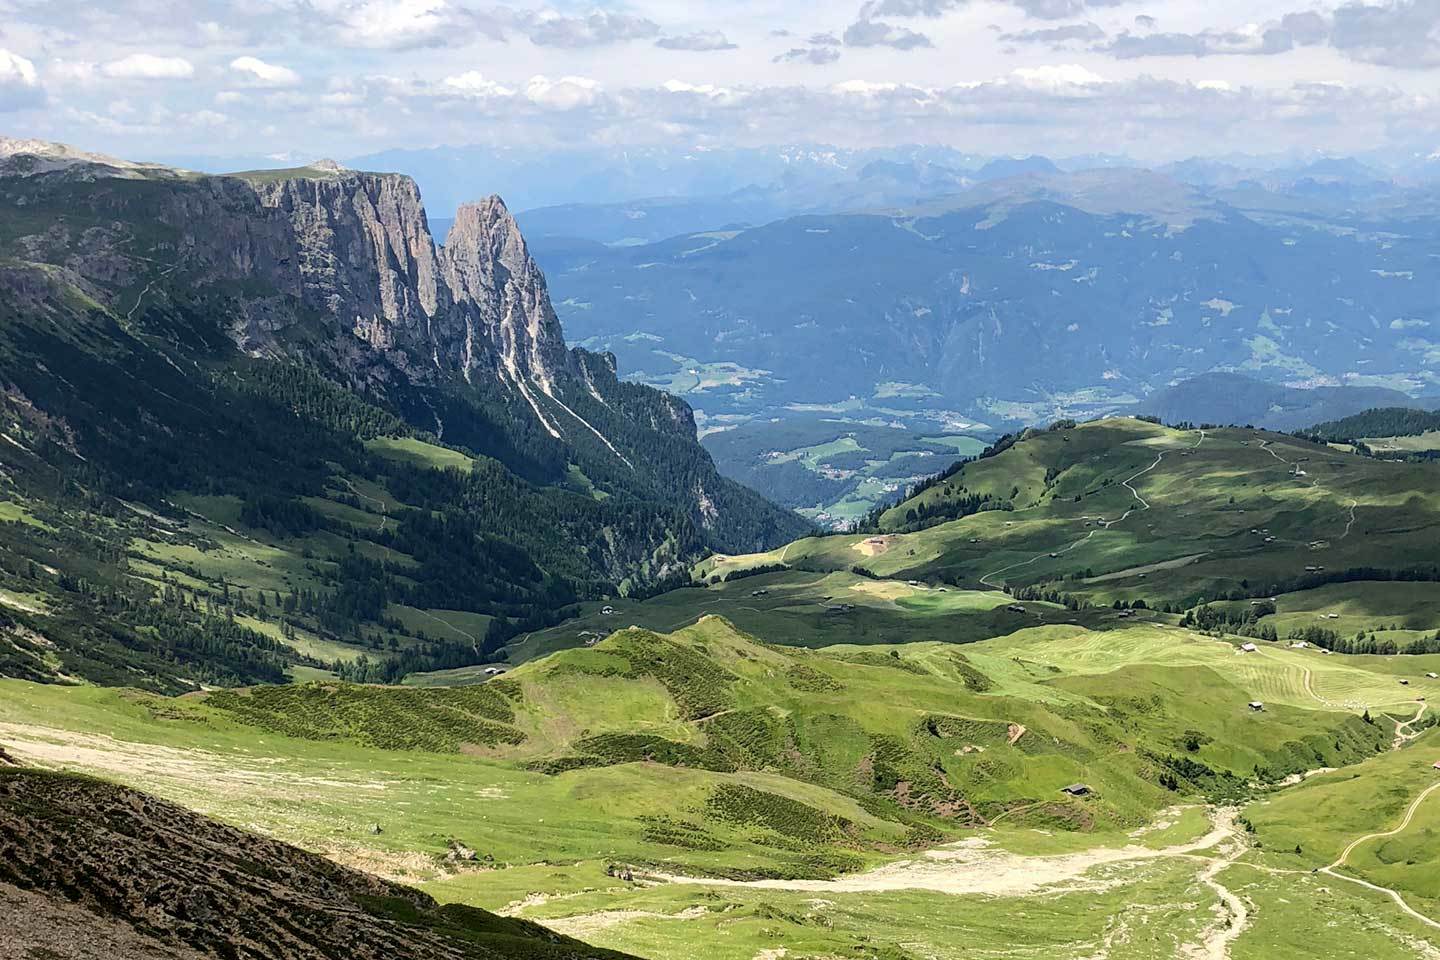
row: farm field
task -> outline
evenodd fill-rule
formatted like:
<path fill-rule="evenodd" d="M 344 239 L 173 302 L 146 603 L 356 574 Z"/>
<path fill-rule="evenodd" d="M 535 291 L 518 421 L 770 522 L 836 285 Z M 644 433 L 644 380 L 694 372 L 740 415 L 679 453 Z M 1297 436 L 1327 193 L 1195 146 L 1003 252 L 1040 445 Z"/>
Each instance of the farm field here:
<path fill-rule="evenodd" d="M 1402 649 L 1415 641 L 1432 636 L 1440 629 L 1440 587 L 1433 583 L 1414 583 L 1358 581 L 1327 585 L 1274 597 L 1276 612 L 1260 618 L 1259 622 L 1273 626 L 1281 637 L 1311 627 L 1320 627 L 1348 638 L 1360 634 L 1372 635 L 1378 640 L 1390 640 Z M 1247 601 L 1217 605 L 1234 611 L 1244 611 Z"/>
<path fill-rule="evenodd" d="M 1413 436 L 1383 437 L 1364 438 L 1362 442 L 1378 453 L 1401 452 L 1415 452 L 1440 450 L 1440 431 L 1429 431 Z"/>

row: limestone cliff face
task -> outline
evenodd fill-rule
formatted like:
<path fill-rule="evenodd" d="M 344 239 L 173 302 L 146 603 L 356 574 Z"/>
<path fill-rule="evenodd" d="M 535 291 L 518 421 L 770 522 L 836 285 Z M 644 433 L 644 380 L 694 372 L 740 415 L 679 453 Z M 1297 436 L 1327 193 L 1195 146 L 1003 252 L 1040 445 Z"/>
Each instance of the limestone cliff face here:
<path fill-rule="evenodd" d="M 80 339 L 117 325 L 140 342 L 218 356 L 225 335 L 252 357 L 303 360 L 380 405 L 453 443 L 487 455 L 536 484 L 584 483 L 599 492 L 679 509 L 729 553 L 764 548 L 805 531 L 804 524 L 721 477 L 697 441 L 693 412 L 681 399 L 619 379 L 612 356 L 568 349 L 542 274 L 505 204 L 495 196 L 460 208 L 444 248 L 434 242 L 416 184 L 406 176 L 357 172 L 323 163 L 300 169 L 214 177 L 132 164 L 74 150 L 0 141 L 0 212 L 14 209 L 22 231 L 0 231 L 0 295 L 35 317 L 70 309 L 79 322 L 95 324 Z M 653 557 L 652 579 L 664 576 L 667 561 Z M 188 365 L 166 354 L 167 367 L 188 374 Z"/>
<path fill-rule="evenodd" d="M 515 220 L 498 196 L 460 207 L 442 253 L 445 280 L 454 302 L 463 307 L 462 312 L 476 321 L 474 332 L 496 347 L 501 369 L 509 378 L 531 378 L 547 393 L 553 393 L 557 374 L 572 370 L 559 321 L 552 307 L 542 273 L 530 255 Z"/>
<path fill-rule="evenodd" d="M 460 208 L 446 248 L 436 248 L 416 185 L 408 177 L 339 171 L 329 176 L 287 178 L 253 185 L 261 209 L 286 225 L 294 251 L 294 277 L 279 276 L 278 288 L 299 288 L 305 305 L 334 320 L 336 329 L 356 341 L 335 343 L 338 352 L 361 365 L 380 356 L 416 382 L 432 382 L 458 376 L 472 382 L 478 377 L 498 377 L 522 392 L 535 387 L 552 394 L 556 378 L 571 370 L 571 361 L 540 270 L 530 256 L 516 223 L 498 196 Z M 285 350 L 283 339 L 268 343 L 262 338 L 242 345 L 251 350 Z M 362 344 L 374 357 L 356 348 Z"/>
<path fill-rule="evenodd" d="M 295 258 L 292 264 L 306 305 L 330 316 L 373 349 L 381 352 L 422 347 L 432 331 L 431 320 L 445 303 L 441 288 L 438 258 L 415 184 L 404 177 L 345 174 L 321 178 L 292 178 L 252 184 L 261 207 L 287 227 Z"/>
<path fill-rule="evenodd" d="M 116 288 L 115 310 L 134 298 L 129 282 L 161 269 L 167 282 L 151 290 L 158 299 L 172 286 L 223 298 L 231 336 L 244 351 L 259 356 L 282 356 L 318 348 L 361 381 L 377 386 L 400 375 L 417 385 L 496 378 L 513 390 L 555 394 L 557 380 L 577 372 L 539 271 L 512 216 L 497 196 L 461 208 L 446 248 L 436 247 L 416 184 L 408 176 L 354 172 L 326 162 L 284 173 L 203 178 L 57 148 L 41 155 L 19 152 L 28 142 L 0 142 L 0 192 L 21 198 L 85 181 L 90 214 L 107 225 L 80 230 L 63 223 L 29 241 L 35 259 L 72 266 L 77 278 Z M 134 227 L 149 222 L 165 227 L 170 237 L 157 246 L 140 242 Z"/>

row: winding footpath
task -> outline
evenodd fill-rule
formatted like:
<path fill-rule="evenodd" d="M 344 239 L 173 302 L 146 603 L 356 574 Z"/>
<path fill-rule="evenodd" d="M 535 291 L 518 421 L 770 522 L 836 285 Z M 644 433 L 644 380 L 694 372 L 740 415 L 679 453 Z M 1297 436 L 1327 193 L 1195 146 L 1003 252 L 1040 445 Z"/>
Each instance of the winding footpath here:
<path fill-rule="evenodd" d="M 1226 842 L 1217 856 L 1210 860 L 1197 879 L 1217 896 L 1218 900 L 1215 911 L 1215 921 L 1207 927 L 1200 943 L 1182 945 L 1180 953 L 1189 960 L 1228 960 L 1231 946 L 1245 931 L 1251 916 L 1249 908 L 1243 899 L 1220 882 L 1218 877 L 1238 860 L 1247 849 L 1247 845 L 1236 835 Z"/>
<path fill-rule="evenodd" d="M 1393 745 L 1393 750 L 1399 750 L 1406 744 L 1420 737 L 1422 732 L 1413 729 L 1414 724 L 1418 723 L 1425 713 L 1428 705 L 1425 701 L 1415 701 L 1418 706 L 1416 714 L 1410 720 L 1397 723 Z"/>
<path fill-rule="evenodd" d="M 984 575 L 978 581 L 981 585 L 996 589 L 1002 589 L 1004 585 L 993 582 L 992 578 L 1016 569 L 1030 565 L 1047 558 L 1056 558 L 1073 550 L 1088 542 L 1099 530 L 1092 530 L 1085 536 L 1058 550 L 1044 552 L 1028 559 L 1011 564 Z M 1109 521 L 1103 519 L 1096 521 L 1106 530 L 1124 521 L 1134 513 L 1148 511 L 1151 507 L 1150 503 L 1142 497 L 1133 485 L 1134 481 L 1156 469 L 1164 459 L 1167 451 L 1160 451 L 1153 463 L 1122 481 L 1122 486 L 1129 490 L 1136 501 L 1140 504 L 1139 508 L 1130 507 L 1117 519 Z M 1199 430 L 1199 440 L 1190 449 L 1198 449 L 1206 438 L 1206 430 Z M 1083 517 L 1076 519 L 1087 520 L 1095 520 L 1095 518 Z"/>
<path fill-rule="evenodd" d="M 421 616 L 446 628 L 471 642 L 477 656 L 481 654 L 479 640 L 473 635 L 438 617 L 418 608 L 411 608 Z"/>
<path fill-rule="evenodd" d="M 355 496 L 378 505 L 381 513 L 381 520 L 376 532 L 384 532 L 388 521 L 388 508 L 383 500 L 365 494 L 358 489 L 348 477 L 342 477 L 341 481 Z"/>
<path fill-rule="evenodd" d="M 1356 520 L 1356 510 L 1358 506 L 1358 499 L 1350 498 L 1347 507 L 1347 521 L 1343 532 L 1336 538 L 1337 542 L 1348 537 L 1352 531 Z M 1265 450 L 1279 462 L 1298 472 L 1299 462 L 1286 460 L 1269 447 L 1273 441 L 1267 439 L 1260 442 L 1260 448 Z M 1318 478 L 1309 479 L 1309 485 L 1312 489 L 1326 493 L 1334 493 L 1331 489 L 1320 484 Z M 1292 474 L 1292 479 L 1302 480 L 1302 475 L 1297 472 Z"/>
<path fill-rule="evenodd" d="M 1334 862 L 1318 871 L 1334 878 L 1365 887 L 1370 890 L 1384 894 L 1394 901 L 1403 911 L 1418 921 L 1434 929 L 1440 929 L 1440 923 L 1411 907 L 1396 890 L 1337 872 L 1337 868 L 1344 866 L 1350 855 L 1359 847 L 1368 842 L 1393 836 L 1403 832 L 1410 826 L 1419 808 L 1429 796 L 1440 790 L 1440 783 L 1436 783 L 1425 790 L 1409 805 L 1400 824 L 1391 830 L 1367 835 L 1352 841 Z"/>
<path fill-rule="evenodd" d="M 1066 854 L 1029 856 L 994 848 L 982 839 L 972 838 L 932 849 L 917 858 L 893 862 L 867 871 L 825 880 L 769 879 L 748 881 L 694 877 L 662 873 L 648 874 L 647 879 L 677 884 L 832 893 L 868 893 L 919 890 L 958 895 L 1025 896 L 1044 890 L 1084 890 L 1105 882 L 1084 880 L 1092 868 L 1113 864 L 1192 856 L 1210 850 L 1219 850 L 1218 860 L 1226 867 L 1242 854 L 1245 844 L 1237 824 L 1238 810 L 1226 808 L 1216 811 L 1210 831 L 1192 842 L 1161 848 L 1151 848 L 1133 844 L 1122 847 L 1102 847 Z"/>
<path fill-rule="evenodd" d="M 128 327 L 136 313 L 142 305 L 146 297 L 156 285 L 168 277 L 179 268 L 179 264 L 175 263 L 163 270 L 149 281 L 139 294 L 135 303 L 125 315 L 124 324 Z M 151 263 L 159 262 L 146 257 L 138 258 Z"/>

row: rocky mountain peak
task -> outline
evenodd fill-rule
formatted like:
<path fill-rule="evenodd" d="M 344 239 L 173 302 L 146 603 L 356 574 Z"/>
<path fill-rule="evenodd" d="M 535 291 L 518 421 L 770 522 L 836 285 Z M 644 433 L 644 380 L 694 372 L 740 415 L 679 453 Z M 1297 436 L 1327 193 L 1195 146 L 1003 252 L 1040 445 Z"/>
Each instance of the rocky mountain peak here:
<path fill-rule="evenodd" d="M 493 196 L 460 207 L 441 255 L 446 281 L 456 302 L 472 311 L 478 325 L 467 330 L 467 341 L 478 333 L 499 349 L 499 375 L 525 393 L 524 380 L 532 380 L 544 393 L 552 394 L 555 376 L 570 364 L 560 324 L 551 304 L 543 275 L 529 252 L 519 228 L 500 196 Z"/>
<path fill-rule="evenodd" d="M 482 200 L 464 204 L 457 211 L 451 231 L 447 238 L 447 246 L 465 247 L 475 252 L 484 247 L 488 255 L 503 263 L 510 270 L 522 269 L 530 260 L 528 250 L 517 223 L 500 196 L 493 195 Z"/>
<path fill-rule="evenodd" d="M 37 139 L 0 136 L 0 175 L 30 176 L 61 171 L 80 171 L 85 177 L 93 179 L 98 177 L 128 179 L 181 176 L 182 172 L 159 164 L 135 162 L 83 150 L 68 144 Z"/>

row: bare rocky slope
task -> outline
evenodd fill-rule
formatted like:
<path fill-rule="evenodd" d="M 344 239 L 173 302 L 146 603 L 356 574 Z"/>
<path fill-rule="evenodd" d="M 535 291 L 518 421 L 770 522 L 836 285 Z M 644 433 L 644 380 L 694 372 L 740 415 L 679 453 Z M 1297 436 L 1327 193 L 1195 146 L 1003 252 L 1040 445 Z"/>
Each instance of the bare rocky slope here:
<path fill-rule="evenodd" d="M 423 893 L 348 869 L 296 848 L 233 828 L 128 788 L 73 775 L 0 767 L 0 958 L 10 960 L 83 960 L 120 957 L 130 960 L 211 957 L 293 960 L 328 958 L 351 960 L 490 960 L 495 957 L 546 960 L 623 960 L 624 954 L 592 948 L 527 921 L 503 918 L 475 908 L 440 905 Z"/>

